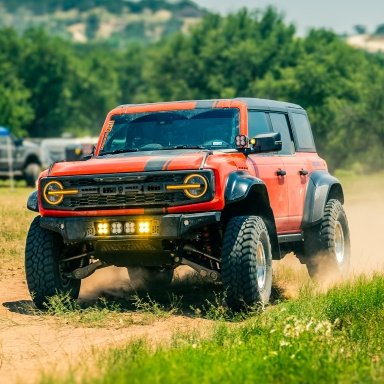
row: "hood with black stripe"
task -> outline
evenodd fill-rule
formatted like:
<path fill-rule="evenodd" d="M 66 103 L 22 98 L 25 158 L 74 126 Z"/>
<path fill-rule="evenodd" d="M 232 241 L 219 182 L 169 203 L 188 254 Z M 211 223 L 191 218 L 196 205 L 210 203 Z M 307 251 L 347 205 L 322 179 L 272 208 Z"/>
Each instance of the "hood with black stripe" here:
<path fill-rule="evenodd" d="M 95 157 L 86 161 L 68 162 L 55 163 L 50 169 L 49 176 L 62 176 L 98 174 L 130 173 L 133 172 L 160 171 L 193 170 L 202 169 L 209 154 L 207 150 L 184 150 L 160 151 L 150 151 L 129 153 L 114 155 L 108 155 L 100 157 Z"/>

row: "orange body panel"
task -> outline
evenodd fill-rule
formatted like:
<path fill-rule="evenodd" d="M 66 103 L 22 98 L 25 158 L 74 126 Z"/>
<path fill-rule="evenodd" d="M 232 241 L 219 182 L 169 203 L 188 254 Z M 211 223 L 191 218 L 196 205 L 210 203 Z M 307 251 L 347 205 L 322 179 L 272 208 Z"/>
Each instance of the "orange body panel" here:
<path fill-rule="evenodd" d="M 54 164 L 49 171 L 42 173 L 40 177 L 54 177 L 88 175 L 144 172 L 149 171 L 171 171 L 209 169 L 214 171 L 215 186 L 215 192 L 211 201 L 158 209 L 159 214 L 217 211 L 223 210 L 225 205 L 224 193 L 229 174 L 235 171 L 244 171 L 260 179 L 266 184 L 270 202 L 274 215 L 278 234 L 300 232 L 308 180 L 310 173 L 315 170 L 326 169 L 326 163 L 315 153 L 297 153 L 291 156 L 245 154 L 237 151 L 225 151 L 215 150 L 213 154 L 203 150 L 187 150 L 180 154 L 175 154 L 170 151 L 155 151 L 148 155 L 143 155 L 138 152 L 107 158 L 97 158 L 107 135 L 112 128 L 111 117 L 117 114 L 123 114 L 193 109 L 198 107 L 196 101 L 177 102 L 120 106 L 109 112 L 103 126 L 95 153 L 95 157 L 83 162 L 67 162 Z M 101 209 L 86 211 L 62 211 L 55 209 L 50 210 L 42 208 L 41 199 L 41 194 L 39 191 L 39 207 L 41 216 L 70 217 L 95 217 L 129 215 L 145 215 L 145 208 L 125 209 Z M 240 112 L 240 122 L 239 133 L 248 136 L 248 114 L 247 105 L 241 100 L 218 100 L 212 102 L 212 108 L 238 108 Z M 286 177 L 282 177 L 275 174 L 280 169 L 287 173 Z M 308 175 L 299 175 L 302 169 L 308 170 Z"/>

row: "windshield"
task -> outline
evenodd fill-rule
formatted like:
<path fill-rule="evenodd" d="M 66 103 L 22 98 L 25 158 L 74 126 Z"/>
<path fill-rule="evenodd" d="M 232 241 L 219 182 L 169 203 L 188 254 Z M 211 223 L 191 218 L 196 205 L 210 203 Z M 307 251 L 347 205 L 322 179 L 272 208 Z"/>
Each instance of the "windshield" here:
<path fill-rule="evenodd" d="M 178 148 L 196 148 L 219 149 L 234 148 L 235 138 L 239 131 L 239 110 L 234 108 L 224 109 L 204 109 L 182 110 L 167 112 L 155 112 L 131 114 L 121 114 L 112 116 L 109 126 L 110 130 L 104 141 L 104 145 L 101 149 L 100 154 L 152 150 L 164 150 Z"/>

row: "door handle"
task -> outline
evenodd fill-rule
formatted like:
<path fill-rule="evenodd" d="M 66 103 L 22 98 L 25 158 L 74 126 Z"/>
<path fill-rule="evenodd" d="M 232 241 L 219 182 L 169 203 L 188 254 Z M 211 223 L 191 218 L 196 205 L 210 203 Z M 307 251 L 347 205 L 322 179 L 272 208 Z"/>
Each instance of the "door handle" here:
<path fill-rule="evenodd" d="M 281 169 L 278 169 L 276 173 L 277 176 L 284 176 L 286 175 L 286 171 Z"/>
<path fill-rule="evenodd" d="M 304 176 L 308 175 L 308 171 L 302 168 L 299 172 L 300 175 Z"/>

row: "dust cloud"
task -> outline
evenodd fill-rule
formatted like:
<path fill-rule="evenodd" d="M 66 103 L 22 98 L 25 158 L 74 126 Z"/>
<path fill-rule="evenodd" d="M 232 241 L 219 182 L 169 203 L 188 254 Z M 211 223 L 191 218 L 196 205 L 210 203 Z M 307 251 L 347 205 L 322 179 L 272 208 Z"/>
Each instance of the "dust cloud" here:
<path fill-rule="evenodd" d="M 111 266 L 102 269 L 96 270 L 94 274 L 83 280 L 82 280 L 79 298 L 81 300 L 88 301 L 95 300 L 99 297 L 105 294 L 121 297 L 128 295 L 133 290 L 130 281 L 127 268 L 120 268 Z"/>
<path fill-rule="evenodd" d="M 384 248 L 383 244 L 384 236 L 384 201 L 381 197 L 375 198 L 369 198 L 345 203 L 351 234 L 352 257 L 351 268 L 352 274 L 357 275 L 363 273 L 384 272 Z M 382 190 L 380 195 L 384 195 Z"/>
<path fill-rule="evenodd" d="M 378 188 L 362 192 L 355 190 L 350 198 L 347 192 L 345 199 L 345 209 L 350 229 L 351 245 L 351 256 L 350 273 L 346 276 L 342 278 L 329 275 L 325 275 L 319 276 L 317 283 L 319 286 L 319 290 L 324 292 L 330 288 L 347 280 L 352 280 L 361 275 L 371 275 L 375 273 L 384 273 L 384 247 L 381 242 L 384 238 L 384 206 L 383 191 Z M 286 256 L 283 260 L 274 263 L 274 284 L 283 292 L 282 296 L 287 299 L 293 298 L 297 297 L 301 288 L 310 280 L 305 265 L 302 265 L 294 255 L 292 254 Z"/>
<path fill-rule="evenodd" d="M 133 268 L 135 280 L 134 283 L 130 278 L 128 268 L 110 266 L 102 269 L 96 270 L 94 274 L 83 280 L 82 280 L 79 298 L 80 301 L 93 301 L 104 295 L 109 295 L 122 298 L 128 297 L 130 295 L 134 294 L 141 289 L 145 289 L 145 271 L 143 271 L 143 280 L 140 279 L 140 268 Z M 194 270 L 187 266 L 180 266 L 175 269 L 173 280 L 174 283 L 180 283 L 180 281 L 190 282 L 192 283 L 197 274 Z"/>

